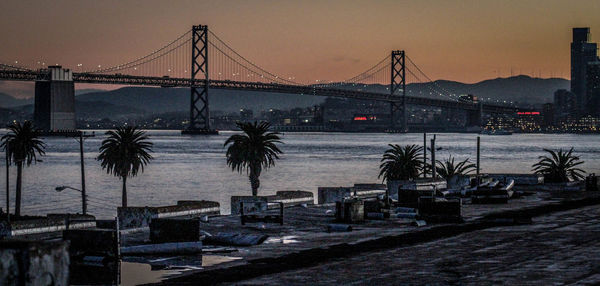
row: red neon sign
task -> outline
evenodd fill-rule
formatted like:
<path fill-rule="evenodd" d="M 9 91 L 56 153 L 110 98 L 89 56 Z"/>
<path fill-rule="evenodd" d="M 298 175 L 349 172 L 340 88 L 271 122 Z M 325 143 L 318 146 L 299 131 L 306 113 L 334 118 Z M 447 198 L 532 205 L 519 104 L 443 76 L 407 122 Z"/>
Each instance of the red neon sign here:
<path fill-rule="evenodd" d="M 540 112 L 517 112 L 518 115 L 540 115 Z"/>
<path fill-rule="evenodd" d="M 353 120 L 358 121 L 366 121 L 367 119 L 367 117 L 357 117 L 359 116 L 353 118 L 355 119 Z"/>

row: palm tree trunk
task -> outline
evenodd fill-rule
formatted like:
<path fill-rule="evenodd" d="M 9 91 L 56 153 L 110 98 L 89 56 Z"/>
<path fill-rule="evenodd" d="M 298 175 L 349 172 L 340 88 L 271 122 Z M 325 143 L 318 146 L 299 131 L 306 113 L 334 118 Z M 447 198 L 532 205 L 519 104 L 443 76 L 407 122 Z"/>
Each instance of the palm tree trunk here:
<path fill-rule="evenodd" d="M 21 204 L 21 200 L 22 180 L 22 173 L 23 163 L 18 161 L 17 166 L 17 175 L 16 190 L 15 197 L 16 195 L 15 204 L 15 216 L 18 217 L 20 216 Z"/>
<path fill-rule="evenodd" d="M 260 185 L 260 181 L 259 178 L 254 171 L 251 170 L 250 173 L 249 177 L 251 185 L 252 190 L 252 194 L 253 196 L 257 196 L 258 189 Z"/>
<path fill-rule="evenodd" d="M 127 207 L 127 195 L 126 184 L 127 176 L 123 176 L 122 179 L 122 207 Z"/>

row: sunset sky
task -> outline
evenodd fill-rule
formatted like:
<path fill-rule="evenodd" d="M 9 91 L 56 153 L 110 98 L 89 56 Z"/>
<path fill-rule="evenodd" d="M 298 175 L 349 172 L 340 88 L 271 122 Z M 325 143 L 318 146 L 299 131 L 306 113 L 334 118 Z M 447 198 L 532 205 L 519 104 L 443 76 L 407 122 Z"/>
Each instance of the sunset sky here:
<path fill-rule="evenodd" d="M 244 56 L 276 74 L 293 76 L 306 81 L 314 79 L 342 80 L 368 68 L 394 49 L 403 49 L 432 79 L 445 79 L 466 82 L 475 82 L 490 78 L 511 76 L 511 67 L 514 74 L 569 78 L 570 60 L 569 48 L 572 27 L 591 27 L 592 41 L 600 43 L 600 0 L 584 1 L 529 0 L 507 1 L 494 0 L 454 1 L 213 1 L 57 1 L 23 1 L 1 0 L 0 5 L 0 61 L 21 63 L 32 67 L 38 61 L 61 64 L 66 67 L 74 67 L 79 63 L 90 66 L 118 64 L 146 54 L 166 44 L 196 24 L 204 24 Z"/>

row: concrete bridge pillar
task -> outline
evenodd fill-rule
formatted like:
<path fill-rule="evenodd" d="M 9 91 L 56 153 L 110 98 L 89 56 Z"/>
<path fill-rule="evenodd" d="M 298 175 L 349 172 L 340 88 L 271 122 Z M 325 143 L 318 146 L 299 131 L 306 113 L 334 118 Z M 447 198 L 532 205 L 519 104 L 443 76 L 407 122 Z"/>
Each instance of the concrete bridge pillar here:
<path fill-rule="evenodd" d="M 483 106 L 481 102 L 477 104 L 477 108 L 474 110 L 467 110 L 467 127 L 472 127 L 476 126 L 477 127 L 481 127 L 483 124 L 482 120 L 483 118 Z"/>
<path fill-rule="evenodd" d="M 405 104 L 401 104 L 394 102 L 390 102 L 390 130 L 393 132 L 408 132 L 407 115 L 406 106 Z"/>
<path fill-rule="evenodd" d="M 71 70 L 64 69 L 60 66 L 50 66 L 47 73 L 40 78 L 35 83 L 34 123 L 36 127 L 42 130 L 47 131 L 72 130 L 76 130 L 75 111 L 74 84 Z"/>

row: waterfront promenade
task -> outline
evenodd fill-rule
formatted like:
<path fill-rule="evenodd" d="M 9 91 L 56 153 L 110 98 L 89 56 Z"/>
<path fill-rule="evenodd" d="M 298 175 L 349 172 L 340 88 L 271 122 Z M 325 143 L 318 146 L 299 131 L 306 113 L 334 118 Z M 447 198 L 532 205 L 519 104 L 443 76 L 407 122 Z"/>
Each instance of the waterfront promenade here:
<path fill-rule="evenodd" d="M 336 259 L 310 267 L 263 276 L 234 283 L 240 285 L 292 285 L 309 283 L 313 285 L 400 285 L 422 284 L 435 285 L 567 285 L 598 285 L 600 280 L 600 210 L 596 205 L 584 208 L 535 217 L 532 225 L 505 226 L 475 231 L 448 238 L 406 247 L 395 248 Z"/>
<path fill-rule="evenodd" d="M 463 205 L 464 224 L 434 224 L 423 227 L 411 226 L 408 221 L 397 220 L 371 221 L 353 226 L 353 232 L 329 233 L 324 230 L 326 225 L 333 221 L 333 216 L 324 214 L 331 206 L 297 207 L 286 209 L 287 219 L 283 226 L 275 225 L 239 225 L 239 218 L 235 216 L 222 216 L 214 218 L 207 226 L 207 231 L 234 230 L 245 233 L 270 234 L 271 240 L 259 246 L 241 247 L 239 251 L 226 254 L 240 259 L 171 277 L 159 284 L 164 285 L 192 285 L 195 280 L 208 284 L 233 283 L 258 285 L 265 284 L 300 284 L 308 282 L 318 284 L 441 284 L 492 281 L 513 275 L 516 282 L 522 274 L 533 275 L 528 279 L 534 281 L 565 281 L 578 278 L 566 271 L 564 278 L 546 275 L 537 276 L 536 266 L 549 271 L 556 266 L 559 274 L 567 257 L 574 257 L 569 261 L 588 260 L 579 253 L 585 253 L 587 247 L 592 254 L 600 244 L 588 244 L 584 242 L 598 240 L 600 233 L 592 226 L 600 220 L 600 212 L 594 207 L 569 206 L 572 210 L 549 213 L 548 206 L 563 206 L 563 199 L 553 198 L 550 194 L 541 192 L 530 196 L 512 200 L 508 204 L 494 205 Z M 500 226 L 496 223 L 481 222 L 483 217 L 495 213 L 536 208 L 532 224 Z M 191 265 L 194 261 L 187 258 L 179 263 L 176 258 L 168 263 Z M 582 275 L 594 271 L 583 266 Z M 534 265 L 526 269 L 517 263 Z M 542 255 L 551 255 L 544 259 Z"/>

